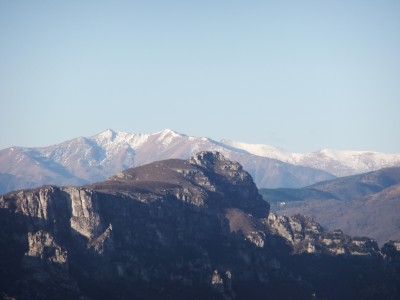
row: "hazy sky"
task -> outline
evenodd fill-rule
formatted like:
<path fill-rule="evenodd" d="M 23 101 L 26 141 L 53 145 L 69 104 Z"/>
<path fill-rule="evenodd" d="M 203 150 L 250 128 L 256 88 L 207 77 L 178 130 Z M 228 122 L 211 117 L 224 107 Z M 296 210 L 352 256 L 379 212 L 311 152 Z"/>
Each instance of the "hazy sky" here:
<path fill-rule="evenodd" d="M 252 143 L 271 144 L 288 150 L 304 152 L 326 148 L 400 152 L 400 0 L 292 1 L 222 1 L 217 0 L 185 1 L 148 0 L 138 1 L 36 1 L 0 0 L 0 148 L 12 146 L 45 146 L 79 136 L 90 136 L 109 128 L 119 131 L 151 133 L 168 128 L 190 135 L 232 139 Z"/>

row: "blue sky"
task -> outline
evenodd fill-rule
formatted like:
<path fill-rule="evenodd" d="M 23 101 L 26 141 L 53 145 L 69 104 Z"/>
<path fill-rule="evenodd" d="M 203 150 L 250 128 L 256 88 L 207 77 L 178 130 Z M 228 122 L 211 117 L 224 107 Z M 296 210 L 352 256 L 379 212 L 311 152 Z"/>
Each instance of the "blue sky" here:
<path fill-rule="evenodd" d="M 327 148 L 400 152 L 400 1 L 266 1 L 171 1 L 0 1 L 0 148 L 15 146 L 45 146 L 79 136 L 90 136 L 109 128 L 119 131 L 150 133 L 168 128 L 191 135 L 240 140 L 244 142 L 270 144 L 292 151 L 304 152 Z"/>

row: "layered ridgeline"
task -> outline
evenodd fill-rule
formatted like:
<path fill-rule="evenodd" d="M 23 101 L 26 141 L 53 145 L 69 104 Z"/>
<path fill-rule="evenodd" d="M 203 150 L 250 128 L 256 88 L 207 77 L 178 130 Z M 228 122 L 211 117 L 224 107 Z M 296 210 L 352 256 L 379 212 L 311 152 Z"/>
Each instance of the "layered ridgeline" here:
<path fill-rule="evenodd" d="M 122 170 L 160 160 L 172 158 L 187 159 L 199 151 L 212 150 L 221 152 L 227 157 L 242 164 L 245 169 L 253 176 L 254 180 L 259 188 L 296 187 L 301 187 L 340 176 L 376 170 L 384 167 L 398 165 L 400 161 L 400 155 L 368 152 L 338 152 L 327 150 L 305 154 L 290 153 L 273 147 L 262 145 L 251 145 L 237 142 L 227 141 L 218 142 L 208 138 L 187 136 L 170 130 L 166 130 L 153 134 L 137 134 L 117 132 L 109 130 L 94 136 L 86 138 L 78 138 L 48 147 L 38 148 L 30 148 L 14 147 L 0 150 L 0 194 L 17 189 L 38 187 L 43 184 L 70 185 L 81 185 L 103 180 Z"/>
<path fill-rule="evenodd" d="M 81 185 L 103 180 L 122 170 L 160 160 L 173 158 L 187 159 L 199 151 L 218 151 L 233 160 L 241 163 L 250 173 L 259 187 L 298 187 L 336 177 L 327 172 L 307 167 L 297 166 L 269 158 L 251 154 L 243 150 L 228 146 L 208 138 L 187 136 L 170 130 L 166 130 L 153 134 L 136 134 L 117 132 L 109 130 L 94 136 L 86 138 L 82 137 L 44 148 L 28 148 L 14 147 L 6 149 L 0 151 L 0 193 L 4 193 L 12 190 L 37 187 L 43 184 L 68 185 Z"/>
<path fill-rule="evenodd" d="M 400 240 L 400 167 L 392 167 L 362 174 L 344 177 L 319 183 L 299 189 L 261 189 L 260 192 L 266 201 L 271 203 L 272 210 L 281 214 L 291 215 L 300 213 L 310 216 L 327 228 L 334 229 L 339 228 L 352 235 L 367 236 L 374 238 L 381 244 L 391 239 Z"/>
<path fill-rule="evenodd" d="M 400 243 L 389 242 L 380 250 L 375 241 L 368 238 L 351 238 L 340 231 L 328 232 L 308 217 L 286 217 L 269 214 L 269 204 L 262 199 L 251 177 L 240 165 L 225 158 L 220 153 L 202 152 L 187 160 L 164 160 L 121 172 L 105 181 L 82 187 L 65 187 L 45 186 L 36 189 L 13 192 L 0 197 L 0 292 L 3 298 L 12 297 L 19 299 L 398 299 L 400 295 Z"/>

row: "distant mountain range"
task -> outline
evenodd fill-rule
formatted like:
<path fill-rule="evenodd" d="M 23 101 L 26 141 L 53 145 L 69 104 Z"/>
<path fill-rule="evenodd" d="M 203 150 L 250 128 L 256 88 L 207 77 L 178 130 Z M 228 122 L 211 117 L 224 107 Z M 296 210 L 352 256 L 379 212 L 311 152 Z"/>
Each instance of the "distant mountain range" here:
<path fill-rule="evenodd" d="M 148 134 L 116 132 L 110 129 L 91 137 L 79 137 L 53 146 L 37 148 L 15 147 L 0 150 L 0 193 L 4 193 L 12 190 L 37 187 L 44 184 L 67 185 L 81 185 L 103 180 L 122 170 L 160 160 L 172 158 L 186 159 L 199 151 L 211 150 L 218 151 L 230 159 L 241 163 L 254 179 L 258 187 L 276 188 L 281 187 L 301 187 L 340 176 L 374 170 L 389 166 L 400 165 L 400 154 L 388 154 L 372 152 L 342 152 L 327 150 L 304 154 L 291 153 L 266 145 L 254 145 L 224 140 L 220 142 L 204 137 L 192 137 L 167 129 L 158 133 Z"/>
<path fill-rule="evenodd" d="M 385 167 L 400 166 L 400 154 L 395 154 L 367 151 L 340 151 L 328 149 L 323 149 L 315 152 L 307 153 L 293 153 L 271 146 L 259 144 L 249 144 L 227 140 L 223 140 L 222 143 L 238 149 L 241 149 L 255 155 L 276 159 L 288 163 L 300 166 L 304 166 L 323 170 L 339 177 L 363 173 L 377 170 Z"/>
<path fill-rule="evenodd" d="M 359 236 L 368 236 L 374 238 L 381 244 L 389 240 L 400 240 L 400 167 L 391 167 L 372 172 L 334 179 L 298 189 L 283 188 L 279 189 L 261 189 L 260 192 L 266 201 L 271 202 L 271 210 L 285 215 L 302 214 L 308 215 L 324 226 L 332 230 L 340 229 L 349 234 Z"/>

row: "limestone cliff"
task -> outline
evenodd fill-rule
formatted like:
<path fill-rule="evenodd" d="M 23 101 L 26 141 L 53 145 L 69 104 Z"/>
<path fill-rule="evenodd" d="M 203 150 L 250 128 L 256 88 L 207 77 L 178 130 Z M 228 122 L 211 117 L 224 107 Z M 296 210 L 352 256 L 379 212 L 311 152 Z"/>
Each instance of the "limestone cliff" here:
<path fill-rule="evenodd" d="M 188 160 L 171 160 L 161 161 L 119 173 L 106 181 L 83 187 L 63 187 L 45 186 L 38 189 L 13 192 L 0 198 L 0 291 L 3 298 L 12 297 L 19 299 L 282 299 L 352 299 L 356 298 L 373 299 L 378 295 L 394 298 L 399 295 L 398 249 L 395 242 L 386 245 L 385 251 L 380 252 L 372 240 L 351 238 L 339 232 L 327 233 L 317 224 L 306 217 L 286 218 L 269 215 L 269 205 L 261 198 L 251 177 L 239 164 L 228 160 L 218 153 L 202 152 Z"/>

